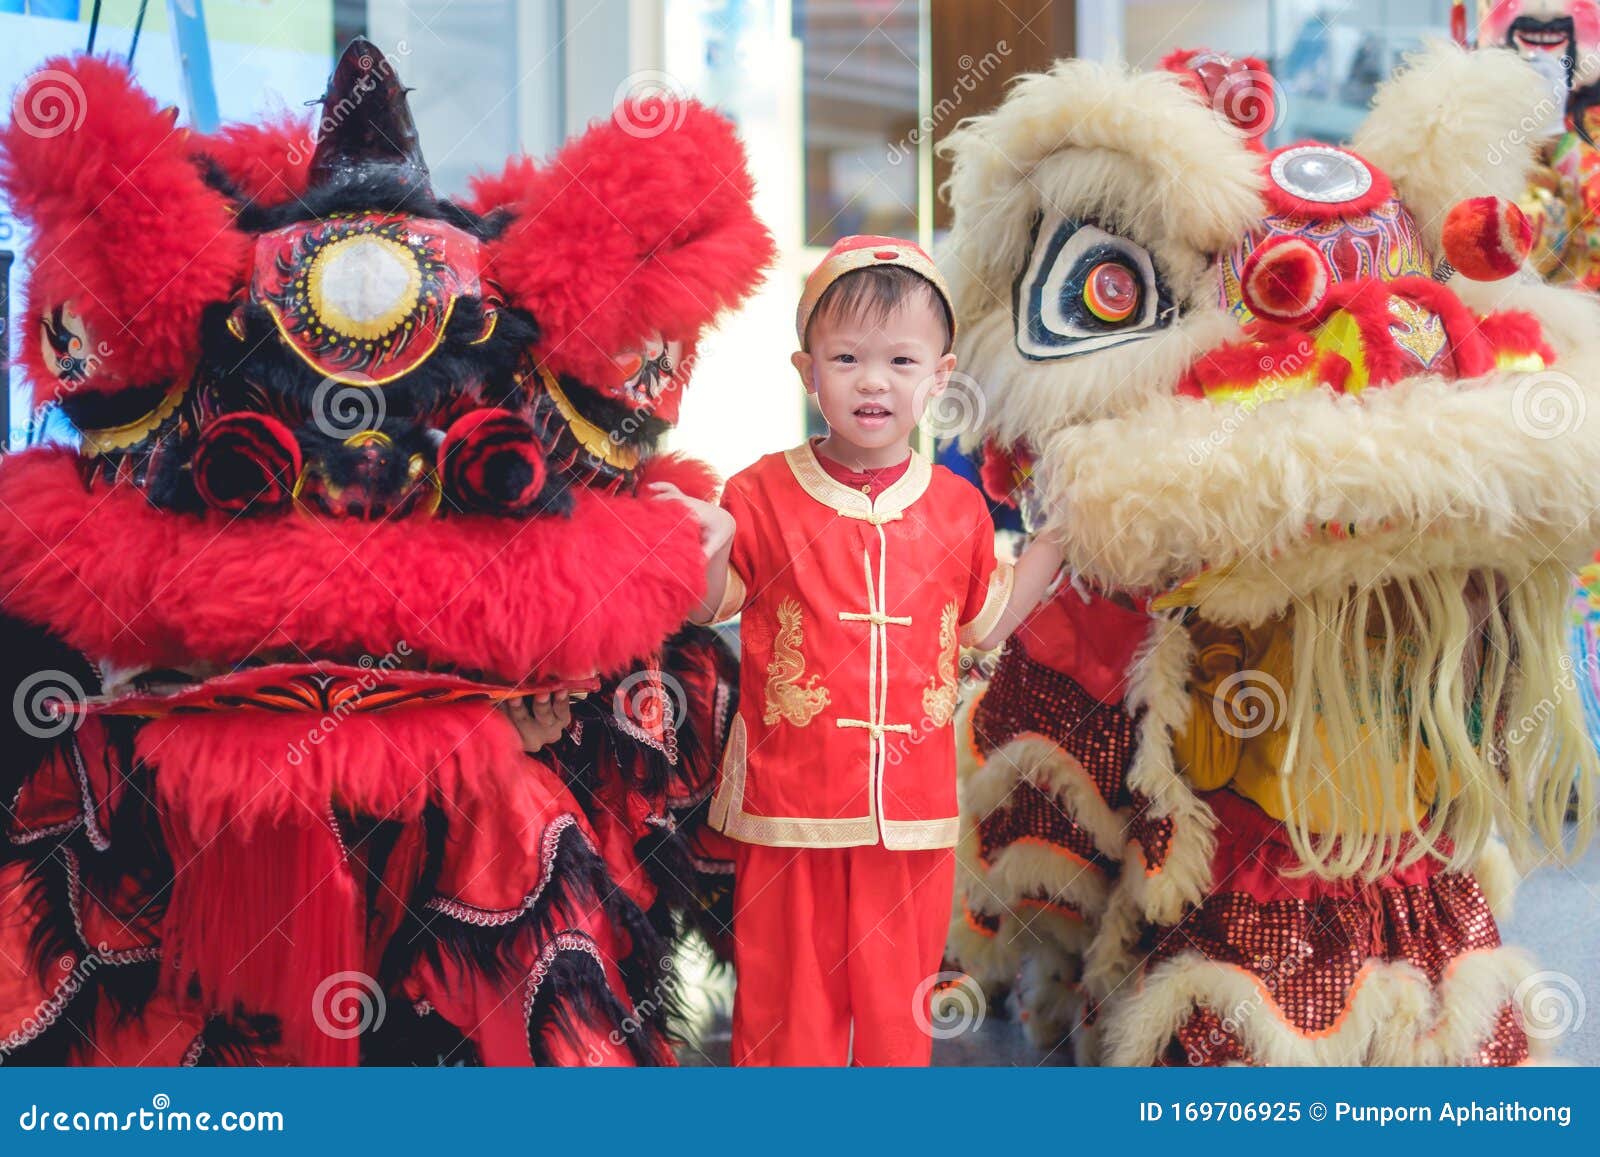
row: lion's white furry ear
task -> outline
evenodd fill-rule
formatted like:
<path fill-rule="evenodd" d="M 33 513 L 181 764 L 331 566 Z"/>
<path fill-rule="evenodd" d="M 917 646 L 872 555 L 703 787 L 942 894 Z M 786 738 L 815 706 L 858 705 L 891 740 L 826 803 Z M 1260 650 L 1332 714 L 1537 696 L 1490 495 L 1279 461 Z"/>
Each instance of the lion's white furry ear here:
<path fill-rule="evenodd" d="M 1408 57 L 1405 66 L 1377 90 L 1370 114 L 1351 140 L 1353 148 L 1389 175 L 1399 195 L 1437 251 L 1446 212 L 1455 204 L 1470 197 L 1495 196 L 1515 202 L 1525 189 L 1541 127 L 1560 114 L 1564 95 L 1555 93 L 1540 72 L 1509 50 L 1496 48 L 1468 51 L 1448 42 L 1438 42 Z"/>
<path fill-rule="evenodd" d="M 1238 130 L 1167 72 L 1136 73 L 1086 60 L 1062 59 L 1047 72 L 1022 76 L 1012 83 L 1003 102 L 991 112 L 962 121 L 939 146 L 953 166 L 942 191 L 956 212 L 951 237 L 945 248 L 958 315 L 982 306 L 989 297 L 1007 298 L 1034 211 L 1044 204 L 1074 215 L 1131 227 L 1140 243 L 1151 249 L 1169 279 L 1198 281 L 1202 260 L 1230 245 L 1261 216 L 1261 168 Z"/>

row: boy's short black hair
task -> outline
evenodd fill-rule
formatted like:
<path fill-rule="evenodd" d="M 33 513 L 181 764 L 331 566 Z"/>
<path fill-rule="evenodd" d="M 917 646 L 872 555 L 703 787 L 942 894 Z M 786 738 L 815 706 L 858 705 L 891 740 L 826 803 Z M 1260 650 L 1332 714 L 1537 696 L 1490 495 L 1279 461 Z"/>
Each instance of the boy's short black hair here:
<path fill-rule="evenodd" d="M 928 279 L 903 265 L 868 265 L 839 276 L 821 295 L 807 320 L 803 348 L 809 353 L 811 327 L 822 317 L 860 319 L 876 324 L 884 322 L 900 307 L 913 297 L 923 296 L 936 306 L 943 326 L 944 338 L 941 355 L 949 353 L 953 344 L 953 320 L 944 297 Z"/>

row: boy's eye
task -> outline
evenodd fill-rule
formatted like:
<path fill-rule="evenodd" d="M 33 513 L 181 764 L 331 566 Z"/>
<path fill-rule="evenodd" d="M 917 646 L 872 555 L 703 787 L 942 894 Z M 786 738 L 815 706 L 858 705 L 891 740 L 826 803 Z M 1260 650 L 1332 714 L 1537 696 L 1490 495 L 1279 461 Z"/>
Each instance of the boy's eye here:
<path fill-rule="evenodd" d="M 856 360 L 854 354 L 840 354 L 835 357 L 834 361 L 844 364 L 853 364 Z"/>
<path fill-rule="evenodd" d="M 916 359 L 908 355 L 898 355 L 893 360 L 893 364 L 898 365 L 912 365 L 916 364 Z"/>

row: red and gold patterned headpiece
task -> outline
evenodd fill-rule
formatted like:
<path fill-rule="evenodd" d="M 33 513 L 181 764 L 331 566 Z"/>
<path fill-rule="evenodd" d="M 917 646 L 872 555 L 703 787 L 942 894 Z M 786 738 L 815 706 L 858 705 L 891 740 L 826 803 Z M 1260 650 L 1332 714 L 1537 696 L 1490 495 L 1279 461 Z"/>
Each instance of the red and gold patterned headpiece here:
<path fill-rule="evenodd" d="M 851 235 L 838 240 L 807 278 L 797 311 L 796 323 L 798 340 L 804 345 L 807 326 L 815 307 L 828 288 L 845 274 L 874 265 L 893 265 L 908 269 L 926 279 L 934 288 L 944 303 L 950 320 L 952 341 L 955 334 L 955 313 L 949 288 L 929 255 L 915 243 L 894 237 L 871 235 Z"/>

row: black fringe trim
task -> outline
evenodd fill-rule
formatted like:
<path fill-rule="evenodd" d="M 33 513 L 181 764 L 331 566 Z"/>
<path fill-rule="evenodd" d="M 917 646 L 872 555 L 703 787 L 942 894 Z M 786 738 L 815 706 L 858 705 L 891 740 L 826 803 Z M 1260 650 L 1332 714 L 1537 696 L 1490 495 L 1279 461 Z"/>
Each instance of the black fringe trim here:
<path fill-rule="evenodd" d="M 324 219 L 339 212 L 371 212 L 381 207 L 383 211 L 442 221 L 483 240 L 497 239 L 512 219 L 509 213 L 498 210 L 482 216 L 413 182 L 400 181 L 380 167 L 366 167 L 277 205 L 265 206 L 246 201 L 213 161 L 208 158 L 202 173 L 207 182 L 240 205 L 234 224 L 244 232 L 264 233 L 300 222 Z"/>
<path fill-rule="evenodd" d="M 49 687 L 71 694 L 69 679 L 76 682 L 87 696 L 98 694 L 102 690 L 98 670 L 86 657 L 46 628 L 0 613 L 0 702 L 5 706 L 0 715 L 0 804 L 9 809 L 19 789 L 71 735 L 41 737 L 36 733 L 47 720 L 32 721 L 24 727 L 26 712 L 16 710 L 32 701 L 34 691 Z M 0 813 L 0 862 L 16 858 L 14 847 L 3 834 L 11 819 L 8 810 Z M 66 678 L 50 677 L 47 683 L 28 684 L 34 677 L 53 672 Z"/>
<path fill-rule="evenodd" d="M 671 1055 L 668 1041 L 650 1020 L 637 1021 L 617 998 L 598 963 L 586 951 L 570 950 L 558 953 L 552 961 L 530 1007 L 527 1028 L 529 1050 L 536 1065 L 549 1066 L 557 1063 L 546 1038 L 553 1033 L 575 1052 L 584 1053 L 583 1030 L 605 1032 L 625 1044 L 637 1065 L 650 1066 L 666 1063 Z"/>
<path fill-rule="evenodd" d="M 203 1047 L 194 1065 L 200 1068 L 227 1067 L 264 1067 L 270 1059 L 269 1050 L 281 1042 L 281 1026 L 276 1017 L 262 1014 L 237 1016 L 232 1018 L 214 1017 L 207 1022 L 200 1035 Z"/>
<path fill-rule="evenodd" d="M 515 949 L 530 937 L 541 946 L 577 918 L 598 908 L 626 940 L 629 949 L 617 965 L 630 999 L 643 1010 L 651 1032 L 664 1037 L 683 1022 L 670 973 L 672 950 L 669 936 L 611 879 L 605 863 L 576 825 L 565 829 L 558 841 L 549 881 L 534 906 L 506 925 L 474 926 L 426 906 L 434 896 L 447 827 L 443 813 L 431 807 L 423 814 L 428 830 L 428 865 L 407 905 L 408 915 L 389 942 L 379 974 L 386 991 L 395 989 L 421 954 L 438 968 L 448 961 L 481 973 L 499 984 L 515 982 L 525 964 Z"/>
<path fill-rule="evenodd" d="M 454 1025 L 435 1011 L 419 1013 L 411 1003 L 401 1000 L 390 1000 L 382 1025 L 361 1037 L 361 1065 L 366 1066 L 391 1067 L 480 1067 L 483 1062 L 475 1045 Z"/>

